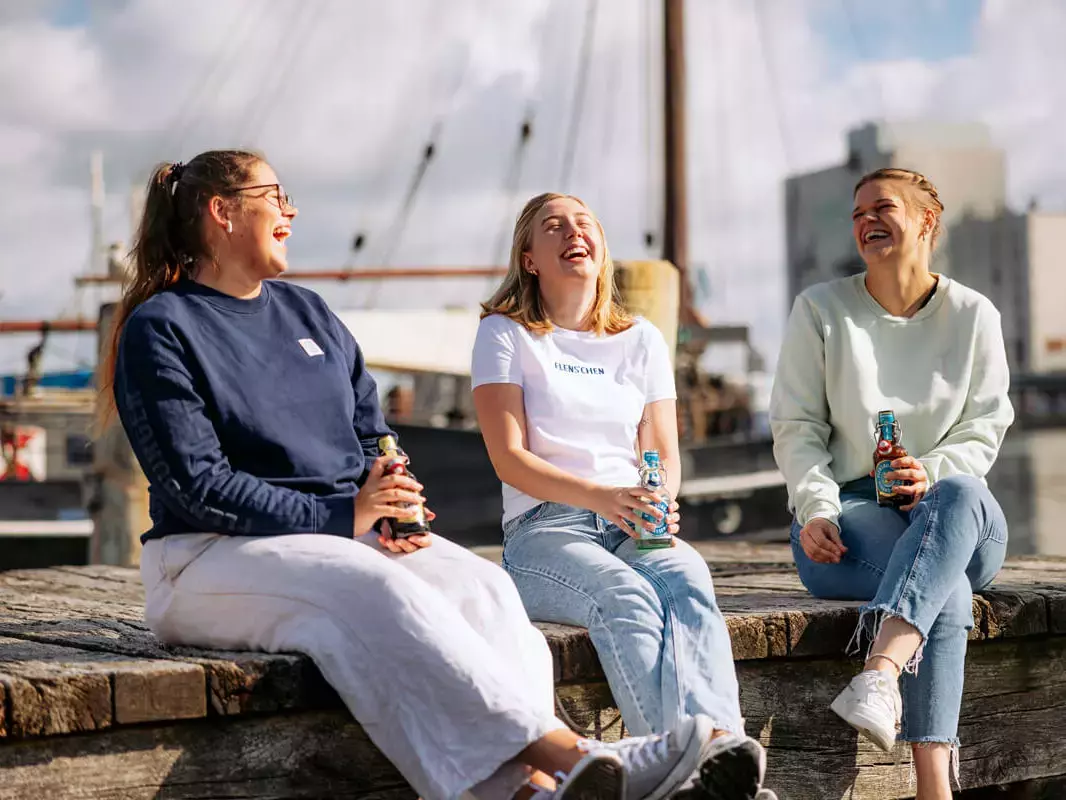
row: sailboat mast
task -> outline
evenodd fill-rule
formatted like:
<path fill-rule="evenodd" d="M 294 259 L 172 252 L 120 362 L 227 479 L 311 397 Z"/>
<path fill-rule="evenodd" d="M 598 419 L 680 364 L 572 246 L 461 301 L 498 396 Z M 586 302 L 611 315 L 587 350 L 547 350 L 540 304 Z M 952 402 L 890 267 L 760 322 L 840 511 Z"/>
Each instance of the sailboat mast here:
<path fill-rule="evenodd" d="M 679 321 L 683 327 L 693 321 L 688 273 L 689 264 L 686 159 L 686 130 L 684 20 L 684 0 L 664 0 L 664 211 L 663 258 L 677 266 L 680 279 L 680 298 Z"/>

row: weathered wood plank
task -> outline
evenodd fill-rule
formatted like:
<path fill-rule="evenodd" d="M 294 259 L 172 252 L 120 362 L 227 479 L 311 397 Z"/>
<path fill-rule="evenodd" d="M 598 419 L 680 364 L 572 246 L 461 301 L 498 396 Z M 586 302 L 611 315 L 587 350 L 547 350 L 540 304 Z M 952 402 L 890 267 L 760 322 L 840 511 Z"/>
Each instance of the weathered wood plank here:
<path fill-rule="evenodd" d="M 557 708 L 560 718 L 577 731 L 583 731 L 586 736 L 606 741 L 615 741 L 627 735 L 620 713 L 614 705 L 614 701 L 609 686 L 604 682 L 558 685 L 556 692 Z"/>
<path fill-rule="evenodd" d="M 0 572 L 0 635 L 134 658 L 165 660 L 200 665 L 207 676 L 209 713 L 227 714 L 336 706 L 339 702 L 306 659 L 293 655 L 207 652 L 191 648 L 164 648 L 145 627 L 140 603 L 141 589 L 136 570 L 110 567 Z M 719 580 L 720 604 L 727 617 L 736 660 L 788 657 L 841 656 L 856 627 L 858 603 L 821 601 L 807 595 L 791 570 L 787 573 L 737 575 Z M 975 639 L 1038 635 L 1050 627 L 1066 632 L 1066 587 L 1048 583 L 1065 575 L 1066 571 L 1052 568 L 1023 583 L 999 584 L 975 599 Z M 602 669 L 584 629 L 563 625 L 541 624 L 555 656 L 557 682 L 602 681 Z M 1012 579 L 1035 572 L 1012 568 L 1005 571 Z"/>
<path fill-rule="evenodd" d="M 13 638 L 103 654 L 116 658 L 157 660 L 198 666 L 206 676 L 209 713 L 224 715 L 292 709 L 338 706 L 339 702 L 309 660 L 300 655 L 213 651 L 182 647 L 172 648 L 163 646 L 146 627 L 140 607 L 130 607 L 124 619 L 110 613 L 108 604 L 66 597 L 61 604 L 51 597 L 38 601 L 35 597 L 13 600 L 4 590 L 0 590 L 0 634 Z"/>
<path fill-rule="evenodd" d="M 900 744 L 895 754 L 885 755 L 861 739 L 829 710 L 829 703 L 855 673 L 858 663 L 835 660 L 748 662 L 738 664 L 742 703 L 750 734 L 758 733 L 769 750 L 768 784 L 784 797 L 806 800 L 875 800 L 913 796 L 913 787 L 909 785 L 908 748 Z M 1066 639 L 1008 640 L 971 645 L 967 659 L 966 688 L 960 724 L 962 785 L 966 787 L 1000 784 L 1066 772 L 1066 741 L 1060 732 L 1066 728 L 1066 683 L 1060 678 L 1066 668 Z"/>
<path fill-rule="evenodd" d="M 83 567 L 57 567 L 44 570 L 13 570 L 0 572 L 0 589 L 11 589 L 24 594 L 33 593 L 55 594 L 58 587 L 63 589 L 62 594 L 78 595 L 115 600 L 142 606 L 144 594 L 138 570 L 132 569 L 117 569 L 110 567 L 87 566 Z"/>
<path fill-rule="evenodd" d="M 789 800 L 885 800 L 912 796 L 909 746 L 898 745 L 895 752 L 886 755 L 861 738 L 829 710 L 829 703 L 859 669 L 859 661 L 838 659 L 774 660 L 738 662 L 742 709 L 749 734 L 759 737 L 768 750 L 767 785 Z M 1003 784 L 1066 773 L 1066 694 L 1066 682 L 1060 678 L 1066 668 L 1066 638 L 1005 641 L 971 644 L 967 661 L 966 686 L 960 723 L 962 784 L 966 787 Z M 566 686 L 559 694 L 564 708 L 583 726 L 614 718 L 613 702 L 605 683 Z"/>
<path fill-rule="evenodd" d="M 292 654 L 227 653 L 161 646 L 142 621 L 140 584 L 135 569 L 97 568 L 0 573 L 0 732 L 9 732 L 0 749 L 1 797 L 409 797 L 398 776 L 352 775 L 352 770 L 391 769 L 377 751 L 355 748 L 356 755 L 333 743 L 365 738 L 308 658 Z M 863 800 L 909 796 L 907 764 L 865 745 L 827 709 L 830 700 L 854 673 L 858 662 L 841 657 L 857 623 L 859 603 L 817 601 L 805 593 L 791 568 L 779 569 L 771 562 L 781 554 L 763 553 L 764 563 L 715 578 L 729 625 L 750 732 L 758 732 L 770 749 L 770 783 L 782 797 Z M 974 598 L 975 616 L 961 729 L 964 785 L 1001 784 L 1066 771 L 1066 684 L 1058 678 L 1066 667 L 1066 638 L 1048 634 L 1066 633 L 1066 564 L 1040 562 L 1008 566 L 994 588 Z M 561 707 L 574 721 L 596 729 L 616 716 L 598 661 L 584 628 L 541 624 L 552 648 Z M 208 719 L 123 729 L 129 723 L 207 714 Z M 20 774 L 19 794 L 5 794 L 12 769 Z M 307 790 L 290 773 L 305 771 Z"/>
<path fill-rule="evenodd" d="M 362 800 L 410 800 L 417 796 L 359 727 L 342 711 L 329 711 L 183 723 L 170 726 L 144 726 L 76 736 L 26 740 L 0 746 L 0 800 L 69 800 L 89 798 L 96 800 L 194 800 L 249 798 L 358 798 Z"/>
<path fill-rule="evenodd" d="M 958 795 L 958 800 L 1062 800 L 1066 795 L 1066 777 L 1052 777 L 1024 781 L 1007 786 L 999 785 L 966 790 Z"/>
<path fill-rule="evenodd" d="M 0 683 L 6 687 L 8 716 L 0 730 L 0 736 L 19 737 L 60 734 L 105 728 L 115 724 L 132 724 L 150 721 L 195 718 L 205 715 L 205 677 L 202 667 L 173 661 L 128 659 L 110 655 L 0 636 Z"/>

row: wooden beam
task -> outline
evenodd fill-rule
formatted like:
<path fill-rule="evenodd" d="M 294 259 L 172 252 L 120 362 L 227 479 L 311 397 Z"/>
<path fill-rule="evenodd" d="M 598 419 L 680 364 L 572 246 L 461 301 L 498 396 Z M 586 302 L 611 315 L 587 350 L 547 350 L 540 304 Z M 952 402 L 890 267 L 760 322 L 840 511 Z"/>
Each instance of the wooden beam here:
<path fill-rule="evenodd" d="M 460 266 L 458 267 L 373 267 L 346 269 L 294 269 L 283 273 L 280 278 L 290 280 L 337 280 L 341 281 L 358 280 L 417 279 L 451 277 L 486 278 L 501 278 L 507 274 L 507 267 L 488 267 Z M 76 286 L 93 285 L 116 285 L 121 283 L 121 279 L 108 275 L 85 275 L 74 278 Z"/>
<path fill-rule="evenodd" d="M 57 319 L 55 320 L 22 320 L 0 321 L 0 334 L 9 333 L 15 334 L 38 333 L 46 332 L 50 333 L 95 331 L 98 323 L 94 320 L 78 319 Z"/>

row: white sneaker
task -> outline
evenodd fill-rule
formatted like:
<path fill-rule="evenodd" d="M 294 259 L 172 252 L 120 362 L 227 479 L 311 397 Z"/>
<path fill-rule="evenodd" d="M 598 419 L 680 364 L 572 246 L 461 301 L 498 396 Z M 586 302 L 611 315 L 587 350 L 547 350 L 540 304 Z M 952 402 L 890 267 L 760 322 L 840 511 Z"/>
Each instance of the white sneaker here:
<path fill-rule="evenodd" d="M 625 800 L 626 778 L 623 761 L 614 753 L 606 750 L 597 750 L 589 753 L 567 773 L 556 773 L 557 787 L 553 792 L 535 786 L 534 797 L 538 800 Z"/>
<path fill-rule="evenodd" d="M 885 752 L 893 748 L 900 725 L 902 703 L 897 681 L 893 680 L 883 672 L 876 670 L 867 670 L 856 675 L 845 689 L 835 698 L 830 707 L 841 718 Z"/>
<path fill-rule="evenodd" d="M 617 754 L 625 764 L 626 780 L 625 800 L 662 800 L 683 791 L 712 800 L 748 800 L 755 797 L 765 762 L 761 747 L 752 740 L 733 736 L 724 736 L 711 740 L 714 726 L 710 718 L 703 714 L 686 719 L 672 731 L 666 734 L 626 739 L 615 743 L 589 742 L 587 746 L 596 749 L 606 749 Z M 702 779 L 705 774 L 717 776 L 708 786 Z"/>

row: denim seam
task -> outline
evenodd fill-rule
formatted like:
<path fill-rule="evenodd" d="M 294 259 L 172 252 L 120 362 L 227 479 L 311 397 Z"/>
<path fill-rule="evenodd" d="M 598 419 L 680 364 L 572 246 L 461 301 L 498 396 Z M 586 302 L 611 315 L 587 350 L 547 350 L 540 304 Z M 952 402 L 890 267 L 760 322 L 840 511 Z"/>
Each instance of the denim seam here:
<path fill-rule="evenodd" d="M 682 689 L 685 682 L 682 678 L 681 666 L 687 662 L 679 657 L 678 644 L 679 617 L 676 611 L 677 601 L 668 582 L 662 579 L 661 575 L 639 563 L 631 563 L 631 567 L 655 586 L 662 588 L 666 607 L 670 616 L 671 629 L 669 639 L 670 645 L 673 651 L 675 670 L 678 676 L 677 685 L 677 697 L 678 707 L 683 709 L 685 704 Z M 715 730 L 725 730 L 733 734 L 743 735 L 743 727 L 739 730 L 721 720 L 712 719 Z M 664 631 L 664 644 L 668 641 Z"/>
<path fill-rule="evenodd" d="M 607 624 L 596 600 L 586 592 L 565 580 L 560 576 L 549 571 L 526 567 L 519 567 L 513 564 L 509 564 L 507 569 L 516 573 L 529 575 L 546 579 L 565 587 L 583 597 L 590 602 L 593 612 L 606 632 L 612 656 L 618 665 L 622 662 L 613 632 Z M 641 718 L 646 727 L 654 729 L 649 723 L 644 709 L 641 704 L 639 696 L 629 681 L 625 669 L 619 669 L 618 673 L 626 687 Z"/>
<path fill-rule="evenodd" d="M 902 617 L 901 608 L 904 595 L 909 593 L 914 580 L 914 576 L 917 563 L 921 557 L 927 542 L 934 519 L 938 519 L 940 492 L 933 492 L 932 507 L 928 515 L 920 543 L 914 557 L 904 585 L 897 600 L 894 615 Z M 922 645 L 929 633 L 918 630 L 922 637 Z M 917 629 L 919 627 L 909 620 L 906 620 Z"/>
<path fill-rule="evenodd" d="M 682 669 L 683 659 L 679 658 L 678 645 L 677 646 L 679 622 L 676 607 L 677 603 L 668 583 L 662 579 L 660 575 L 638 563 L 630 563 L 631 568 L 646 579 L 662 592 L 661 596 L 665 601 L 665 610 L 669 614 L 670 629 L 668 637 L 664 630 L 664 646 L 669 642 L 677 677 L 676 684 L 677 695 L 676 699 L 678 708 L 684 708 L 684 700 L 682 694 Z"/>
<path fill-rule="evenodd" d="M 849 555 L 845 553 L 842 558 L 842 560 L 847 560 L 867 569 L 882 577 L 884 576 L 885 572 L 881 567 L 871 562 L 861 558 Z"/>
<path fill-rule="evenodd" d="M 934 744 L 949 744 L 955 746 L 960 746 L 960 739 L 956 737 L 929 736 L 908 738 L 908 737 L 901 735 L 900 740 L 910 744 L 919 744 L 923 743 Z"/>

